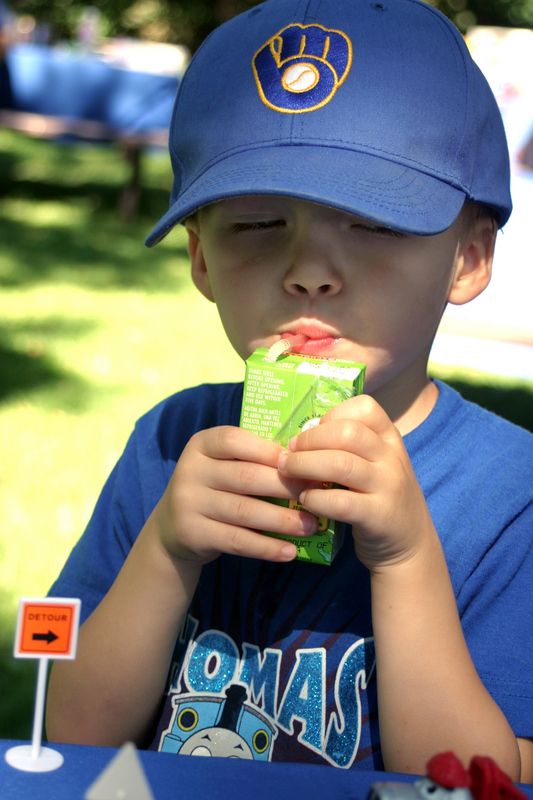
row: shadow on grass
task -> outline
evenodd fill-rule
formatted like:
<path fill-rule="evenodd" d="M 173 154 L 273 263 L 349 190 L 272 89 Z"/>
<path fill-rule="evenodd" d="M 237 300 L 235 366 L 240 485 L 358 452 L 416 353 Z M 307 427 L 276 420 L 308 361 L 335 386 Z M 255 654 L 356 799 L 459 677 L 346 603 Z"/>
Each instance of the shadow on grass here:
<path fill-rule="evenodd" d="M 41 335 L 68 335 L 72 337 L 83 333 L 89 326 L 84 322 L 69 324 L 65 321 L 49 319 L 39 323 L 28 323 L 16 326 L 4 324 L 0 329 L 0 403 L 21 396 L 26 396 L 34 391 L 48 389 L 61 396 L 61 406 L 65 411 L 80 412 L 89 407 L 93 387 L 81 378 L 58 367 L 54 360 L 43 353 L 39 339 L 30 342 L 26 350 L 22 350 L 12 344 L 9 333 L 19 333 Z"/>
<path fill-rule="evenodd" d="M 498 387 L 476 382 L 469 383 L 465 380 L 446 378 L 446 383 L 456 390 L 467 400 L 471 401 L 528 430 L 533 432 L 533 389 L 514 387 Z"/>
<path fill-rule="evenodd" d="M 2 150 L 0 153 L 0 197 L 6 194 L 13 183 L 8 177 L 12 172 L 16 165 L 20 163 L 22 159 L 20 154 L 12 150 Z"/>
<path fill-rule="evenodd" d="M 0 693 L 0 739 L 20 739 L 27 740 L 31 739 L 33 720 L 33 709 L 37 672 L 37 664 L 35 660 L 15 659 L 13 653 L 16 619 L 16 615 L 4 610 L 13 606 L 5 591 L 0 591 L 0 603 L 3 610 L 0 616 L 0 685 L 3 689 Z"/>
<path fill-rule="evenodd" d="M 87 181 L 82 184 L 72 185 L 44 181 L 14 180 L 4 177 L 0 182 L 0 196 L 9 196 L 35 200 L 37 202 L 62 201 L 89 197 L 93 203 L 99 210 L 118 215 L 119 202 L 124 186 L 115 186 L 93 181 Z M 148 224 L 156 222 L 168 209 L 169 191 L 152 187 L 143 187 L 139 199 L 136 219 L 129 223 L 124 222 L 125 227 L 135 227 L 136 221 L 144 219 Z M 0 170 L 4 170 L 3 161 L 4 154 L 0 154 Z"/>
<path fill-rule="evenodd" d="M 53 361 L 45 356 L 30 356 L 0 343 L 0 403 L 18 396 L 24 396 L 33 391 L 49 388 L 61 393 L 61 406 L 65 411 L 80 412 L 87 408 L 90 403 L 91 386 L 78 377 L 63 371 L 54 365 Z"/>
<path fill-rule="evenodd" d="M 107 147 L 97 147 L 86 144 L 63 145 L 50 141 L 43 141 L 27 138 L 20 134 L 12 134 L 9 143 L 0 150 L 0 197 L 11 195 L 33 199 L 37 202 L 89 196 L 97 197 L 99 207 L 117 214 L 121 195 L 131 176 L 131 167 L 120 150 Z M 146 216 L 153 222 L 168 210 L 169 190 L 161 185 L 150 185 L 154 182 L 146 175 L 149 156 L 145 155 L 142 159 L 142 183 L 136 217 Z M 28 164 L 34 177 L 24 177 L 24 166 Z M 35 169 L 35 164 L 41 165 L 42 169 Z M 101 180 L 94 179 L 101 175 Z M 169 164 L 167 170 L 171 175 Z"/>
<path fill-rule="evenodd" d="M 188 281 L 188 270 L 185 247 L 181 247 L 170 253 L 168 249 L 150 250 L 144 249 L 143 234 L 130 228 L 122 233 L 119 242 L 116 233 L 110 230 L 105 214 L 99 212 L 90 215 L 89 223 L 78 228 L 68 228 L 53 224 L 37 227 L 15 220 L 0 220 L 0 286 L 9 287 L 28 286 L 32 284 L 59 281 L 97 288 L 142 288 L 149 290 L 178 292 Z"/>
<path fill-rule="evenodd" d="M 0 685 L 9 687 L 9 691 L 0 692 L 0 739 L 31 739 L 33 710 L 33 703 L 37 672 L 37 662 L 33 660 L 13 658 L 13 642 L 0 643 Z"/>
<path fill-rule="evenodd" d="M 0 287 L 15 287 L 47 282 L 60 281 L 102 289 L 119 287 L 178 292 L 188 279 L 187 253 L 183 238 L 175 234 L 169 245 L 149 250 L 144 246 L 144 239 L 153 225 L 168 209 L 169 192 L 161 184 L 165 182 L 157 174 L 158 168 L 147 162 L 149 169 L 141 191 L 136 221 L 126 223 L 120 219 L 118 209 L 120 196 L 129 177 L 118 153 L 81 150 L 14 137 L 0 153 L 0 196 L 3 200 L 3 210 L 0 215 Z"/>
<path fill-rule="evenodd" d="M 13 641 L 7 641 L 0 643 L 0 684 L 4 687 L 8 687 L 8 691 L 0 691 L 0 739 L 13 739 L 32 740 L 32 728 L 33 706 L 36 682 L 37 665 L 35 660 L 17 659 L 13 658 Z"/>

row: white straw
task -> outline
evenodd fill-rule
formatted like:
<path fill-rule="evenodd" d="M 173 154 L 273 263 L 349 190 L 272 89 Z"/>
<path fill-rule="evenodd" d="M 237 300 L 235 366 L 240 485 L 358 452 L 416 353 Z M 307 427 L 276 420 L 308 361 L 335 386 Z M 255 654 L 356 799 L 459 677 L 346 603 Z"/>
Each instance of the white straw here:
<path fill-rule="evenodd" d="M 289 339 L 280 339 L 271 346 L 268 351 L 265 355 L 263 361 L 269 363 L 275 363 L 280 355 L 289 350 L 291 346 L 291 343 Z"/>
<path fill-rule="evenodd" d="M 279 340 L 273 344 L 265 355 L 263 361 L 269 363 L 275 363 L 279 357 L 279 356 L 295 347 L 302 346 L 309 338 L 308 336 L 301 334 L 294 334 L 296 335 L 286 337 Z"/>

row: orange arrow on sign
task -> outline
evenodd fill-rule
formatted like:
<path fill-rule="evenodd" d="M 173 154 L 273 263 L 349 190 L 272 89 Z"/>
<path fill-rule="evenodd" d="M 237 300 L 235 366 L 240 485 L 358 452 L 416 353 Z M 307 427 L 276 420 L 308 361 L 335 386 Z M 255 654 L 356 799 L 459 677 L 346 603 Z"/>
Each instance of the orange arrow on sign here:
<path fill-rule="evenodd" d="M 22 598 L 20 602 L 15 645 L 15 657 L 24 658 L 37 658 L 46 657 L 56 659 L 75 659 L 76 650 L 81 600 L 77 599 L 68 599 L 56 598 L 38 599 Z"/>

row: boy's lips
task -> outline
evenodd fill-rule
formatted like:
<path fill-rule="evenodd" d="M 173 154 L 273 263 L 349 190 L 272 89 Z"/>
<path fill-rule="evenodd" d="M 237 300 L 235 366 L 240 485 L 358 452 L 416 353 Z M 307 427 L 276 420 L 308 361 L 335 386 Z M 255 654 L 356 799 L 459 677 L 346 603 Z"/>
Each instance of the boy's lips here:
<path fill-rule="evenodd" d="M 280 338 L 302 334 L 308 337 L 307 341 L 302 345 L 292 348 L 294 352 L 311 355 L 317 355 L 330 348 L 338 342 L 340 338 L 331 334 L 323 329 L 307 327 L 308 328 L 299 328 L 297 330 L 289 331 L 285 331 Z"/>
<path fill-rule="evenodd" d="M 311 355 L 317 355 L 329 349 L 340 340 L 331 336 L 319 339 L 310 339 L 301 347 L 297 349 L 299 353 Z"/>

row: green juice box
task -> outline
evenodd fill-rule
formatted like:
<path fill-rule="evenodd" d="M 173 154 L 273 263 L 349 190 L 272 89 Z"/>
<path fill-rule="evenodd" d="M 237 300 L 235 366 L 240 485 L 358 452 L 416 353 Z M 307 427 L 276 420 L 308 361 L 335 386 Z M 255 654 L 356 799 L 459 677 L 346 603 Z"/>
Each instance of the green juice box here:
<path fill-rule="evenodd" d="M 259 348 L 246 360 L 246 369 L 240 427 L 251 431 L 262 437 L 276 441 L 286 448 L 293 436 L 317 424 L 322 416 L 331 408 L 346 399 L 362 393 L 366 365 L 337 359 L 309 356 L 296 353 L 283 353 L 272 363 L 264 359 L 269 351 L 265 348 Z M 329 565 L 342 545 L 341 527 L 333 520 L 319 517 L 319 528 L 315 534 L 306 538 L 298 538 L 267 531 L 262 532 L 267 535 L 290 541 L 298 547 L 298 560 L 325 565 Z M 298 509 L 305 510 L 297 501 L 272 498 L 267 498 L 269 502 Z"/>

